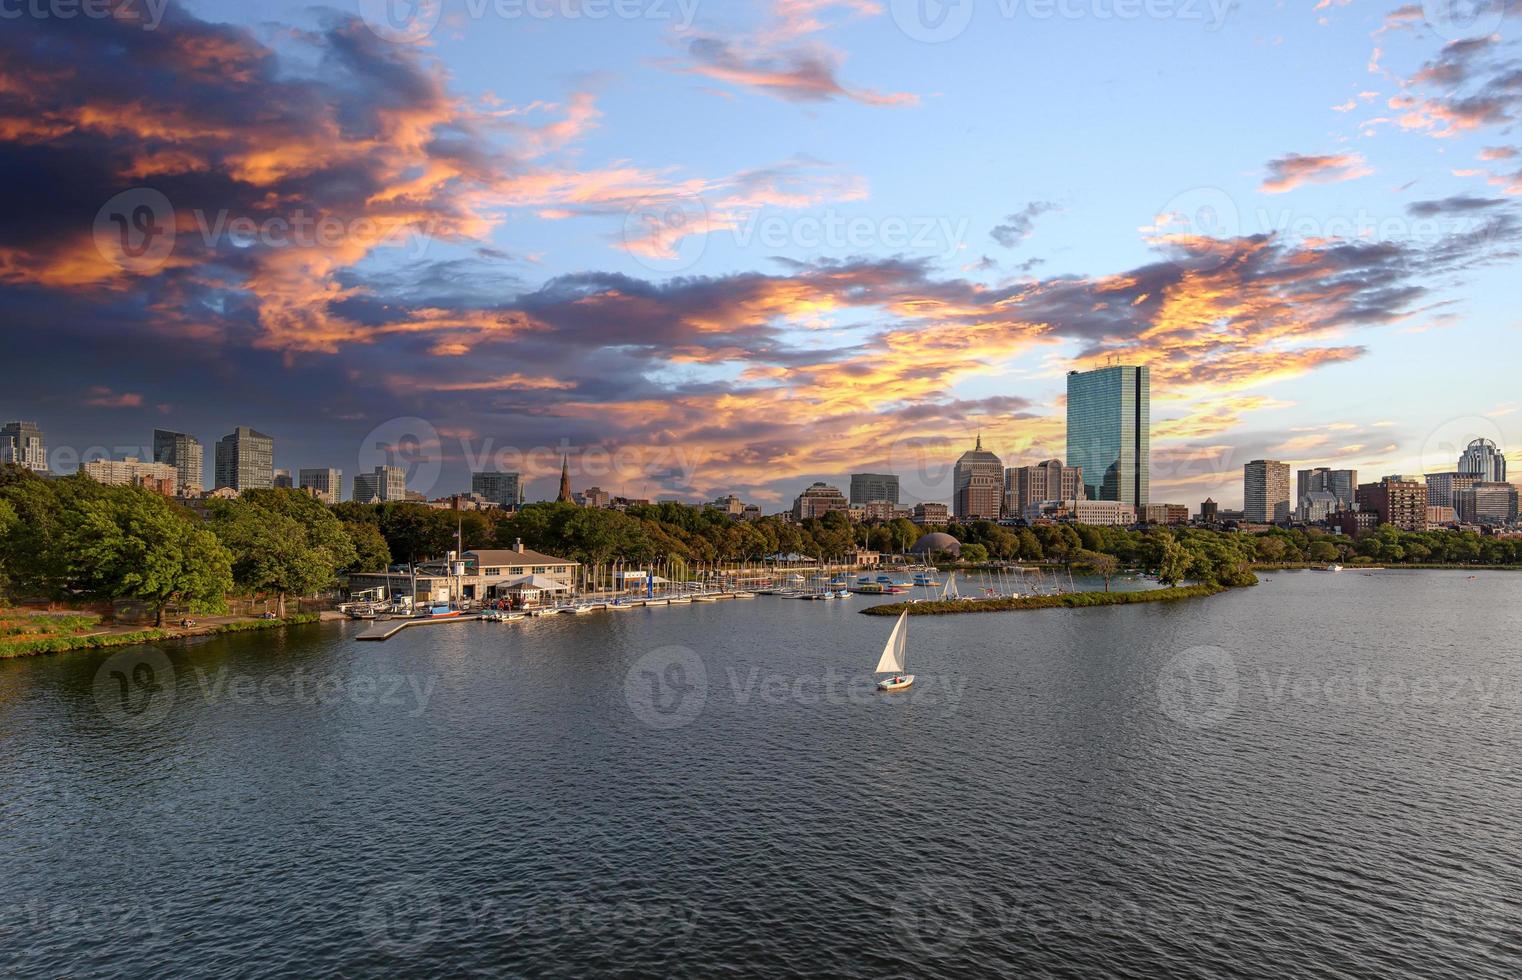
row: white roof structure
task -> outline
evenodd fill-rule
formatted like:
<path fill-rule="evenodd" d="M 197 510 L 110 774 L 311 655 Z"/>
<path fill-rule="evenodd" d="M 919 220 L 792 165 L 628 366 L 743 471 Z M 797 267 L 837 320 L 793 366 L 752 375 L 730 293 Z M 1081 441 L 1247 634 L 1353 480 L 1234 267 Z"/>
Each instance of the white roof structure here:
<path fill-rule="evenodd" d="M 509 581 L 502 587 L 509 591 L 570 591 L 571 587 L 557 580 L 540 575 L 526 575 Z"/>

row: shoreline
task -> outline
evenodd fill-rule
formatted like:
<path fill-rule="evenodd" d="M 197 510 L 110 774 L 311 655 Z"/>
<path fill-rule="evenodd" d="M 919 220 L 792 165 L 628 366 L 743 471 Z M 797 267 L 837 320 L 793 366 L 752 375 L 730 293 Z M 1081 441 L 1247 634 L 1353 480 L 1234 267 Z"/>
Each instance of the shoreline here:
<path fill-rule="evenodd" d="M 1126 592 L 1119 591 L 1107 592 L 1094 591 L 985 600 L 952 600 L 906 603 L 887 603 L 859 610 L 862 615 L 891 616 L 906 610 L 911 616 L 928 615 L 952 615 L 968 613 L 988 613 L 1060 608 L 1075 608 L 1179 601 L 1207 597 L 1229 591 L 1234 587 L 1214 583 Z"/>
<path fill-rule="evenodd" d="M 281 620 L 251 619 L 193 627 L 188 629 L 176 627 L 157 628 L 153 627 L 123 632 L 98 632 L 73 636 L 54 636 L 8 644 L 0 639 L 0 659 L 18 659 L 31 656 L 138 645 L 142 644 L 313 624 L 322 621 L 322 613 L 296 613 Z"/>

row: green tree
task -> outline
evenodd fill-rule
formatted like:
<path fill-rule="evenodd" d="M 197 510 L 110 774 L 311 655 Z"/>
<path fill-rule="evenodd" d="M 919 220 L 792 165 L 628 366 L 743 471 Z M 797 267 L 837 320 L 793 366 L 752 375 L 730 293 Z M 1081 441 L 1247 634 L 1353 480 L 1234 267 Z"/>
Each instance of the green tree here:
<path fill-rule="evenodd" d="M 377 571 L 387 569 L 391 563 L 391 555 L 385 539 L 376 524 L 351 520 L 342 523 L 355 552 L 355 560 L 344 570 L 355 571 Z"/>
<path fill-rule="evenodd" d="M 1191 553 L 1168 531 L 1158 531 L 1148 535 L 1149 539 L 1156 535 L 1156 573 L 1159 581 L 1163 584 L 1171 587 L 1176 585 L 1186 577 L 1191 561 Z"/>
<path fill-rule="evenodd" d="M 961 551 L 961 558 L 963 562 L 974 564 L 983 564 L 988 562 L 989 558 L 988 550 L 984 545 L 976 543 L 962 544 Z"/>
<path fill-rule="evenodd" d="M 1083 550 L 1078 553 L 1077 558 L 1078 562 L 1089 569 L 1092 573 L 1104 577 L 1106 593 L 1110 591 L 1112 578 L 1119 568 L 1119 562 L 1117 558 L 1111 555 L 1093 551 Z"/>
<path fill-rule="evenodd" d="M 305 494 L 288 490 L 262 490 L 247 492 L 240 500 L 220 502 L 213 510 L 212 529 L 232 555 L 232 570 L 236 585 L 250 592 L 274 593 L 279 615 L 284 618 L 286 598 L 290 595 L 309 595 L 335 583 L 338 569 L 352 567 L 358 555 L 347 529 L 330 511 Z"/>

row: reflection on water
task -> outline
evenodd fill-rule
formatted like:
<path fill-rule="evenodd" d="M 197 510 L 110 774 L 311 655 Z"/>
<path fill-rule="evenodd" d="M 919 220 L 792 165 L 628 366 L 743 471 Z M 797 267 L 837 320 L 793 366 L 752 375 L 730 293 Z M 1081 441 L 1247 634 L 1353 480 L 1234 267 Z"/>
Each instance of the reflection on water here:
<path fill-rule="evenodd" d="M 911 620 L 909 661 L 920 682 L 898 696 L 873 693 L 870 672 L 892 621 L 856 614 L 864 599 L 819 604 L 772 599 L 413 629 L 384 644 L 356 644 L 348 624 L 236 635 L 192 644 L 0 662 L 0 972 L 30 975 L 511 973 L 541 975 L 809 972 L 841 976 L 1015 974 L 1105 975 L 1516 976 L 1522 973 L 1522 782 L 1517 773 L 1519 583 L 1508 573 L 1299 573 L 1268 575 L 1262 587 L 1189 603 Z"/>

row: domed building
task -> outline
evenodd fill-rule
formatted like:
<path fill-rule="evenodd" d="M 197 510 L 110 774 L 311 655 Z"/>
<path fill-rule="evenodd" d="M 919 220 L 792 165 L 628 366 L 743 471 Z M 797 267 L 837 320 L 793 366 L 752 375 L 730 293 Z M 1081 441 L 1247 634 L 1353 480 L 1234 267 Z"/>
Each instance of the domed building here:
<path fill-rule="evenodd" d="M 921 536 L 910 549 L 910 553 L 923 555 L 938 554 L 947 554 L 960 559 L 961 551 L 961 543 L 951 535 L 941 532 L 933 532 Z"/>

